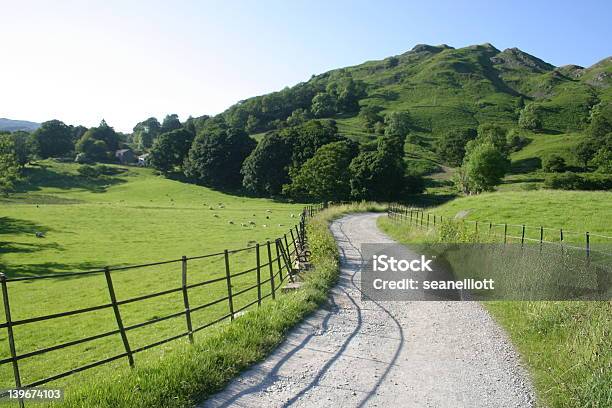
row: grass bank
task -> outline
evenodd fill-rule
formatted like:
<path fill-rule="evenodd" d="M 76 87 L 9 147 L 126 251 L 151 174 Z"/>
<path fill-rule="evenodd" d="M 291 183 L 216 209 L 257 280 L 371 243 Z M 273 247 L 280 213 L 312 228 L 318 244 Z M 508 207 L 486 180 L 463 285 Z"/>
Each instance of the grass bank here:
<path fill-rule="evenodd" d="M 599 407 L 612 406 L 612 344 L 610 328 L 612 327 L 612 302 L 597 302 L 571 301 L 561 302 L 539 301 L 535 302 L 519 301 L 492 301 L 483 303 L 492 316 L 504 327 L 531 372 L 537 392 L 539 406 L 560 408 L 581 407 Z M 385 217 L 381 217 L 378 222 L 381 229 L 398 241 L 407 244 L 437 240 L 436 232 L 431 231 L 427 233 L 417 228 L 411 229 L 408 224 L 395 224 Z M 540 214 L 546 214 L 546 209 L 540 209 Z"/>
<path fill-rule="evenodd" d="M 305 275 L 305 282 L 298 291 L 278 296 L 276 300 L 246 314 L 232 323 L 213 328 L 197 337 L 194 345 L 179 343 L 167 348 L 163 355 L 149 355 L 133 369 L 121 368 L 85 382 L 68 390 L 67 400 L 55 406 L 64 407 L 182 407 L 190 407 L 217 391 L 242 370 L 262 359 L 282 341 L 288 330 L 314 310 L 326 299 L 329 288 L 335 283 L 338 273 L 338 249 L 327 225 L 332 219 L 348 212 L 382 209 L 382 207 L 361 204 L 335 207 L 322 212 L 310 220 L 307 227 L 313 270 Z"/>

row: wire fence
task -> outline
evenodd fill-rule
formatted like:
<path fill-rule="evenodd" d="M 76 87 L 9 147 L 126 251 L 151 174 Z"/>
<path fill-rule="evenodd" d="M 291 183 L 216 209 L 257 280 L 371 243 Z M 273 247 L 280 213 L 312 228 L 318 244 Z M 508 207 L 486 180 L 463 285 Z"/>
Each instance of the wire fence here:
<path fill-rule="evenodd" d="M 460 224 L 463 228 L 478 237 L 487 239 L 488 241 L 499 242 L 506 244 L 519 244 L 526 247 L 537 246 L 541 249 L 546 246 L 554 246 L 564 253 L 582 256 L 586 259 L 607 262 L 612 261 L 612 237 L 597 233 L 572 231 L 561 228 L 555 228 L 522 224 L 500 223 L 495 223 L 487 221 L 477 221 L 461 219 L 457 219 L 427 211 L 423 208 L 409 207 L 397 204 L 390 204 L 388 208 L 388 216 L 395 221 L 406 223 L 412 226 L 426 230 L 437 229 L 446 222 L 452 222 Z"/>
<path fill-rule="evenodd" d="M 259 306 L 268 299 L 274 299 L 281 285 L 288 279 L 293 281 L 300 262 L 308 262 L 306 220 L 322 209 L 323 205 L 311 205 L 303 210 L 299 223 L 282 236 L 274 240 L 248 247 L 191 257 L 184 256 L 180 258 L 139 265 L 103 268 L 89 271 L 33 276 L 8 277 L 0 273 L 5 322 L 0 324 L 0 330 L 5 331 L 10 355 L 0 359 L 0 367 L 11 365 L 15 388 L 22 389 L 35 387 L 124 358 L 132 368 L 135 364 L 134 354 L 186 337 L 193 344 L 194 334 L 220 322 L 233 320 L 248 308 Z M 39 281 L 63 279 L 68 288 L 72 278 L 80 278 L 85 276 L 100 277 L 87 282 L 95 290 L 106 292 L 107 302 L 25 318 L 15 318 L 11 304 L 11 286 L 26 285 Z M 22 366 L 26 361 L 35 357 L 101 340 L 115 340 L 120 349 L 101 359 L 97 354 L 93 360 L 30 382 L 24 382 Z M 97 319 L 96 326 L 106 330 L 67 341 L 56 341 L 64 338 L 62 331 L 67 327 L 65 323 L 55 323 L 58 319 L 73 318 L 86 316 Z M 50 332 L 55 334 L 55 341 L 47 336 L 37 340 L 35 349 L 19 353 L 15 331 L 46 322 L 53 324 Z M 171 320 L 183 320 L 180 324 L 161 332 L 171 334 L 150 343 L 150 337 L 137 335 L 138 331 L 156 327 Z M 159 313 L 163 310 L 166 314 L 153 316 L 143 321 L 134 321 L 133 317 L 137 315 L 135 306 Z M 124 272 L 142 270 L 156 274 L 153 282 L 143 283 L 138 276 Z M 208 311 L 204 320 L 197 316 L 204 310 Z M 47 342 L 52 344 L 38 346 Z M 6 391 L 0 398 L 6 397 Z"/>

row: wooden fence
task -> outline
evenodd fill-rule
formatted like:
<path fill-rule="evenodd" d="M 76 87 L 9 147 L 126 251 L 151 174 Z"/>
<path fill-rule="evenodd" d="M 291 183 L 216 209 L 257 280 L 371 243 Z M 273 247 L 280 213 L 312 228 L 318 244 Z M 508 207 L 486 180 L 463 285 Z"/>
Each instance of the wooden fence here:
<path fill-rule="evenodd" d="M 187 337 L 190 343 L 194 342 L 193 334 L 223 321 L 234 320 L 239 313 L 252 306 L 259 306 L 268 298 L 275 299 L 277 291 L 286 279 L 293 279 L 295 261 L 307 261 L 306 218 L 317 213 L 324 205 L 312 205 L 304 209 L 299 223 L 282 236 L 273 241 L 244 248 L 191 257 L 183 256 L 181 258 L 140 265 L 109 267 L 88 271 L 35 276 L 8 277 L 0 273 L 0 282 L 6 321 L 0 324 L 0 330 L 5 328 L 11 357 L 0 359 L 0 365 L 11 364 L 16 388 L 32 388 L 117 360 L 125 358 L 129 366 L 133 367 L 135 354 L 175 340 Z M 56 313 L 22 319 L 13 319 L 11 315 L 11 285 L 23 282 L 79 277 L 88 275 L 104 275 L 109 301 L 103 304 Z M 85 314 L 105 309 L 113 311 L 116 329 L 18 354 L 14 331 L 15 327 L 25 326 L 38 322 Z M 23 385 L 19 362 L 32 357 L 102 339 L 119 336 L 124 348 L 117 354 L 28 383 Z M 139 268 L 150 268 L 159 265 L 176 265 L 176 272 L 180 274 L 182 285 L 124 299 L 119 299 L 112 281 L 115 274 Z M 182 307 L 174 313 L 129 325 L 124 324 L 126 316 L 122 313 L 122 306 L 173 293 L 183 297 Z M 132 347 L 128 335 L 134 330 L 174 318 L 184 319 L 184 330 L 169 337 L 138 347 Z M 222 259 L 225 273 L 221 276 L 188 284 L 190 265 L 196 261 L 210 258 Z M 196 306 L 190 297 L 193 289 L 224 282 L 227 292 L 221 297 Z M 195 313 L 225 302 L 227 306 L 226 313 L 195 328 L 191 318 Z M 246 251 L 254 252 L 253 267 L 237 271 L 232 269 L 232 258 Z M 252 283 L 236 291 L 233 281 L 240 277 L 247 278 Z M 237 307 L 236 298 L 256 293 L 241 306 Z M 4 392 L 0 398 L 9 394 Z"/>

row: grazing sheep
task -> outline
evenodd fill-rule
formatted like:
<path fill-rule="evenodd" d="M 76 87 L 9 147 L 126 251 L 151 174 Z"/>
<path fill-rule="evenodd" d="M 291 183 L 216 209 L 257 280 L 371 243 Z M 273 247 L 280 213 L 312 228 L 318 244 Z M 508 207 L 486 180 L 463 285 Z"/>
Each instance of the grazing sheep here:
<path fill-rule="evenodd" d="M 266 228 L 268 226 L 266 224 L 262 224 L 262 227 Z"/>
<path fill-rule="evenodd" d="M 37 238 L 43 238 L 45 237 L 44 233 L 40 232 L 36 232 L 35 234 Z"/>
<path fill-rule="evenodd" d="M 291 214 L 290 216 L 291 218 L 295 218 L 295 214 Z"/>
<path fill-rule="evenodd" d="M 267 209 L 266 211 L 267 213 L 271 213 L 271 210 Z"/>
<path fill-rule="evenodd" d="M 278 224 L 279 227 L 283 227 L 285 225 L 282 224 Z"/>
<path fill-rule="evenodd" d="M 241 223 L 241 227 L 246 227 L 248 226 L 244 223 Z"/>

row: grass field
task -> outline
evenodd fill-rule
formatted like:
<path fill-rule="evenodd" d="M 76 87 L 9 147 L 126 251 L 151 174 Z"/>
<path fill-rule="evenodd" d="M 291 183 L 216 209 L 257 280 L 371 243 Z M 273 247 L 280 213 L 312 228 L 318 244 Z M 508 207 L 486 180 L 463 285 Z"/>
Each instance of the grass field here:
<path fill-rule="evenodd" d="M 0 201 L 1 271 L 10 277 L 49 274 L 146 263 L 240 248 L 280 236 L 297 222 L 301 206 L 258 199 L 228 195 L 205 188 L 156 176 L 150 169 L 129 168 L 116 175 L 94 180 L 78 176 L 77 165 L 45 161 L 29 169 L 30 182 L 20 186 L 19 193 Z M 9 289 L 13 319 L 22 319 L 107 303 L 109 299 L 104 274 L 83 277 L 54 279 L 31 282 L 9 282 Z M 15 333 L 18 354 L 116 329 L 116 323 L 110 308 L 90 313 L 16 327 Z M 23 383 L 30 383 L 46 376 L 122 352 L 123 345 L 119 336 L 111 337 L 20 361 Z M 181 263 L 168 264 L 113 273 L 113 281 L 119 300 L 181 285 Z M 179 292 L 148 300 L 124 305 L 121 310 L 126 326 L 183 310 L 182 296 Z M 184 318 L 166 320 L 128 333 L 132 349 L 185 330 Z M 225 274 L 223 257 L 218 257 L 189 262 L 189 284 Z M 225 282 L 193 289 L 192 304 L 202 304 L 221 297 L 226 293 Z M 193 316 L 195 327 L 227 313 L 227 304 L 222 302 Z M 254 266 L 255 255 L 252 249 L 230 257 L 232 272 Z M 13 385 L 11 366 L 6 364 L 0 367 L 0 388 Z M 9 355 L 5 329 L 0 334 L 0 359 Z M 237 289 L 255 283 L 251 273 L 233 282 Z M 36 232 L 44 232 L 45 238 L 36 238 Z M 124 360 L 110 366 L 124 365 Z M 63 382 L 79 381 L 69 378 Z"/>
<path fill-rule="evenodd" d="M 507 331 L 533 376 L 540 406 L 555 407 L 602 407 L 612 405 L 612 339 L 610 331 L 612 324 L 612 302 L 585 302 L 577 301 L 555 302 L 546 301 L 526 302 L 495 301 L 484 304 L 494 317 Z M 596 231 L 602 234 L 612 235 L 612 193 L 551 191 L 543 191 L 495 193 L 457 199 L 430 210 L 446 217 L 454 217 L 459 211 L 467 211 L 466 218 L 472 220 L 540 225 L 565 228 L 578 231 Z M 425 240 L 421 229 L 412 230 L 406 223 L 399 226 L 392 223 L 384 216 L 379 221 L 381 228 L 397 240 L 407 243 Z"/>

